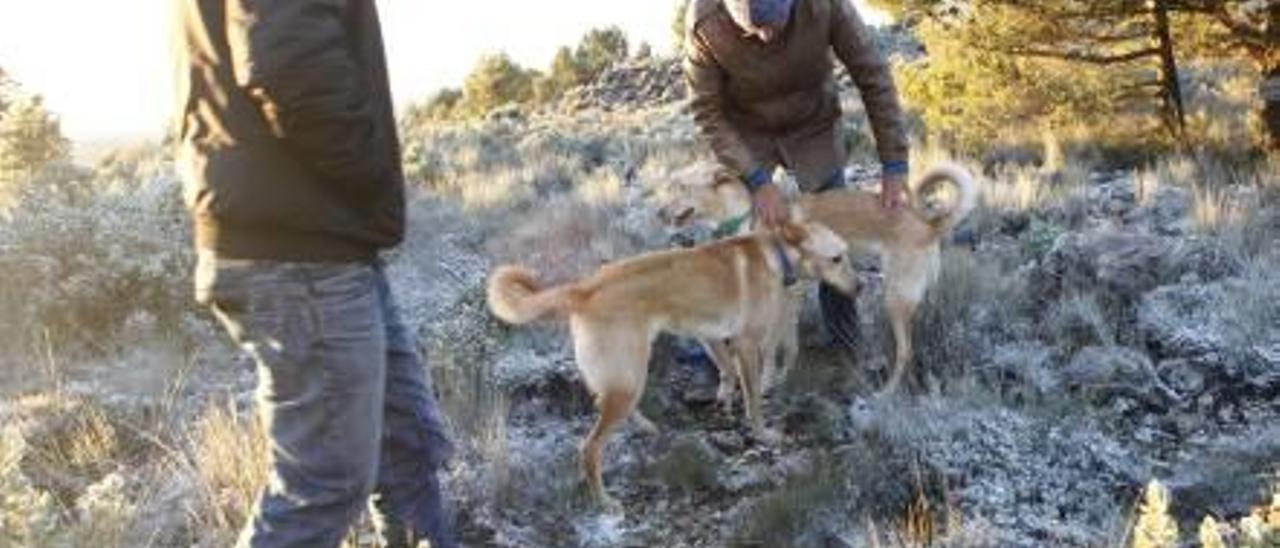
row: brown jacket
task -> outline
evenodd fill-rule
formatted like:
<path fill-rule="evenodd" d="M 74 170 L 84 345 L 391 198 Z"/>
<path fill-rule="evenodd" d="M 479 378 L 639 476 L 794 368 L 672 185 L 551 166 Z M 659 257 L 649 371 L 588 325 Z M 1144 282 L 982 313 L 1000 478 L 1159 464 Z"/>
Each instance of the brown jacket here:
<path fill-rule="evenodd" d="M 345 261 L 373 259 L 379 249 L 397 244 L 404 233 L 404 191 L 394 116 L 377 13 L 373 0 L 178 0 L 176 12 L 179 157 L 183 168 L 186 198 L 194 216 L 197 246 L 225 257 L 295 261 Z"/>
<path fill-rule="evenodd" d="M 887 63 L 878 48 L 874 35 L 863 22 L 849 0 L 796 0 L 793 15 L 784 33 L 768 44 L 744 36 L 744 32 L 736 25 L 720 0 L 693 0 L 686 18 L 685 70 L 692 97 L 691 107 L 698 127 L 723 165 L 743 175 L 763 165 L 761 159 L 755 158 L 741 133 L 750 132 L 780 136 L 814 134 L 831 127 L 842 115 L 833 72 L 832 52 L 847 68 L 860 91 L 868 113 L 882 164 L 908 160 L 908 142 L 897 92 Z"/>

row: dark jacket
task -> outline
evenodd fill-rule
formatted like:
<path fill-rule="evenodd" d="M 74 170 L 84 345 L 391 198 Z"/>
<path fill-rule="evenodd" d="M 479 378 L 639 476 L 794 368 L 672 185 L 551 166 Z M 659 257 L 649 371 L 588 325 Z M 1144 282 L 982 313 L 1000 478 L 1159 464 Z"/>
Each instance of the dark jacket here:
<path fill-rule="evenodd" d="M 902 112 L 890 69 L 872 33 L 857 14 L 850 0 L 796 0 L 792 16 L 784 32 L 769 43 L 746 37 L 720 0 L 693 0 L 686 18 L 685 70 L 692 96 L 691 107 L 698 127 L 721 163 L 743 175 L 761 166 L 740 135 L 740 131 L 781 136 L 814 134 L 831 127 L 842 115 L 833 74 L 833 56 L 845 65 L 862 95 L 882 163 L 903 162 L 908 158 L 908 141 Z"/>
<path fill-rule="evenodd" d="M 179 163 L 183 172 L 187 203 L 193 212 L 197 246 L 225 257 L 290 261 L 344 261 L 373 259 L 379 249 L 399 244 L 404 234 L 404 184 L 382 39 L 373 0 L 178 0 L 177 29 Z"/>

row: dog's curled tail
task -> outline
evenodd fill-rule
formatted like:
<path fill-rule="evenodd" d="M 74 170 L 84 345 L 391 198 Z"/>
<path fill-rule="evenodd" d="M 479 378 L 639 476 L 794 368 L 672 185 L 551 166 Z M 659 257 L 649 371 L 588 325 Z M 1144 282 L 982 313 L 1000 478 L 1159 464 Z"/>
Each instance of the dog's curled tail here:
<path fill-rule="evenodd" d="M 929 170 L 920 180 L 916 188 L 916 193 L 923 194 L 939 184 L 950 183 L 956 187 L 958 196 L 953 205 L 945 211 L 931 213 L 929 222 L 933 225 L 935 231 L 940 234 L 948 232 L 961 222 L 976 208 L 978 201 L 979 189 L 971 173 L 966 169 L 957 164 L 945 162 Z"/>
<path fill-rule="evenodd" d="M 570 285 L 559 286 L 545 289 L 539 287 L 536 274 L 531 270 L 520 266 L 506 265 L 496 269 L 489 278 L 487 290 L 487 300 L 489 308 L 500 319 L 511 324 L 522 324 L 530 322 L 548 314 L 568 311 L 576 300 L 574 287 Z"/>

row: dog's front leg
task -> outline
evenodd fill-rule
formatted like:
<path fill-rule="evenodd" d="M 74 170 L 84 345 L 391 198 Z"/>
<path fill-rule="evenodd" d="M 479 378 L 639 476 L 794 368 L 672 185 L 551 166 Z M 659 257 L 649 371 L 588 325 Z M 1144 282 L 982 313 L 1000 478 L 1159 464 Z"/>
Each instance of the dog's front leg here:
<path fill-rule="evenodd" d="M 781 441 L 781 435 L 777 432 L 766 428 L 762 412 L 762 393 L 761 378 L 765 353 L 760 338 L 743 336 L 734 340 L 734 349 L 739 367 L 738 374 L 743 394 L 743 404 L 755 438 L 762 443 L 772 445 Z"/>
<path fill-rule="evenodd" d="M 730 348 L 728 342 L 724 340 L 706 339 L 700 339 L 700 343 L 704 346 L 719 372 L 719 385 L 716 397 L 717 404 L 727 413 L 732 411 L 732 406 L 735 390 L 738 383 L 738 373 L 739 365 L 733 352 Z"/>
<path fill-rule="evenodd" d="M 786 305 L 780 320 L 776 325 L 771 327 L 771 341 L 769 345 L 772 349 L 766 351 L 766 358 L 763 377 L 763 386 L 765 393 L 773 390 L 785 380 L 790 373 L 797 360 L 799 352 L 799 315 L 802 296 L 795 294 L 789 294 L 786 299 Z M 777 349 L 781 349 L 781 355 L 779 359 Z"/>

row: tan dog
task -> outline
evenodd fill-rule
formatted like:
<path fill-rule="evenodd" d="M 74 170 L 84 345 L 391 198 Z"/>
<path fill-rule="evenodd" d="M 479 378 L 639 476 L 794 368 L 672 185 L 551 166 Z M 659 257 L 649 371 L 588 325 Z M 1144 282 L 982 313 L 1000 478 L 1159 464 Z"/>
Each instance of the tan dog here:
<path fill-rule="evenodd" d="M 844 257 L 848 246 L 830 230 L 816 223 L 789 223 L 777 235 L 762 232 L 718 241 L 690 249 L 654 252 L 606 264 L 593 275 L 568 284 L 547 288 L 539 287 L 534 273 L 517 266 L 500 266 L 489 278 L 488 303 L 495 316 L 518 325 L 549 314 L 568 315 L 576 361 L 601 414 L 581 448 L 582 468 L 592 493 L 604 505 L 616 508 L 603 489 L 601 466 L 603 444 L 617 424 L 633 414 L 642 425 L 650 424 L 634 411 L 645 386 L 652 341 L 661 332 L 675 332 L 710 341 L 726 358 L 722 365 L 738 364 L 735 377 L 742 379 L 743 400 L 754 434 L 763 441 L 770 442 L 779 436 L 765 428 L 761 410 L 760 369 L 763 356 L 774 354 L 788 299 L 784 279 L 794 274 L 821 279 L 842 290 L 852 291 L 855 278 Z"/>
<path fill-rule="evenodd" d="M 801 194 L 795 204 L 805 217 L 829 227 L 852 246 L 866 248 L 881 255 L 885 280 L 885 302 L 896 343 L 894 371 L 882 391 L 891 392 L 896 390 L 912 357 L 912 318 L 928 287 L 936 278 L 939 268 L 939 241 L 976 207 L 979 191 L 970 173 L 959 165 L 944 163 L 930 170 L 910 187 L 912 208 L 894 212 L 881 208 L 877 193 L 843 189 L 814 194 Z M 737 224 L 751 215 L 752 201 L 745 187 L 739 184 L 714 184 L 714 164 L 700 163 L 674 174 L 669 203 L 660 210 L 661 218 L 675 224 L 697 221 Z M 937 211 L 921 207 L 918 197 L 945 183 L 955 186 L 956 196 L 949 208 Z M 788 318 L 793 341 L 797 319 Z M 790 365 L 784 362 L 782 372 Z"/>

